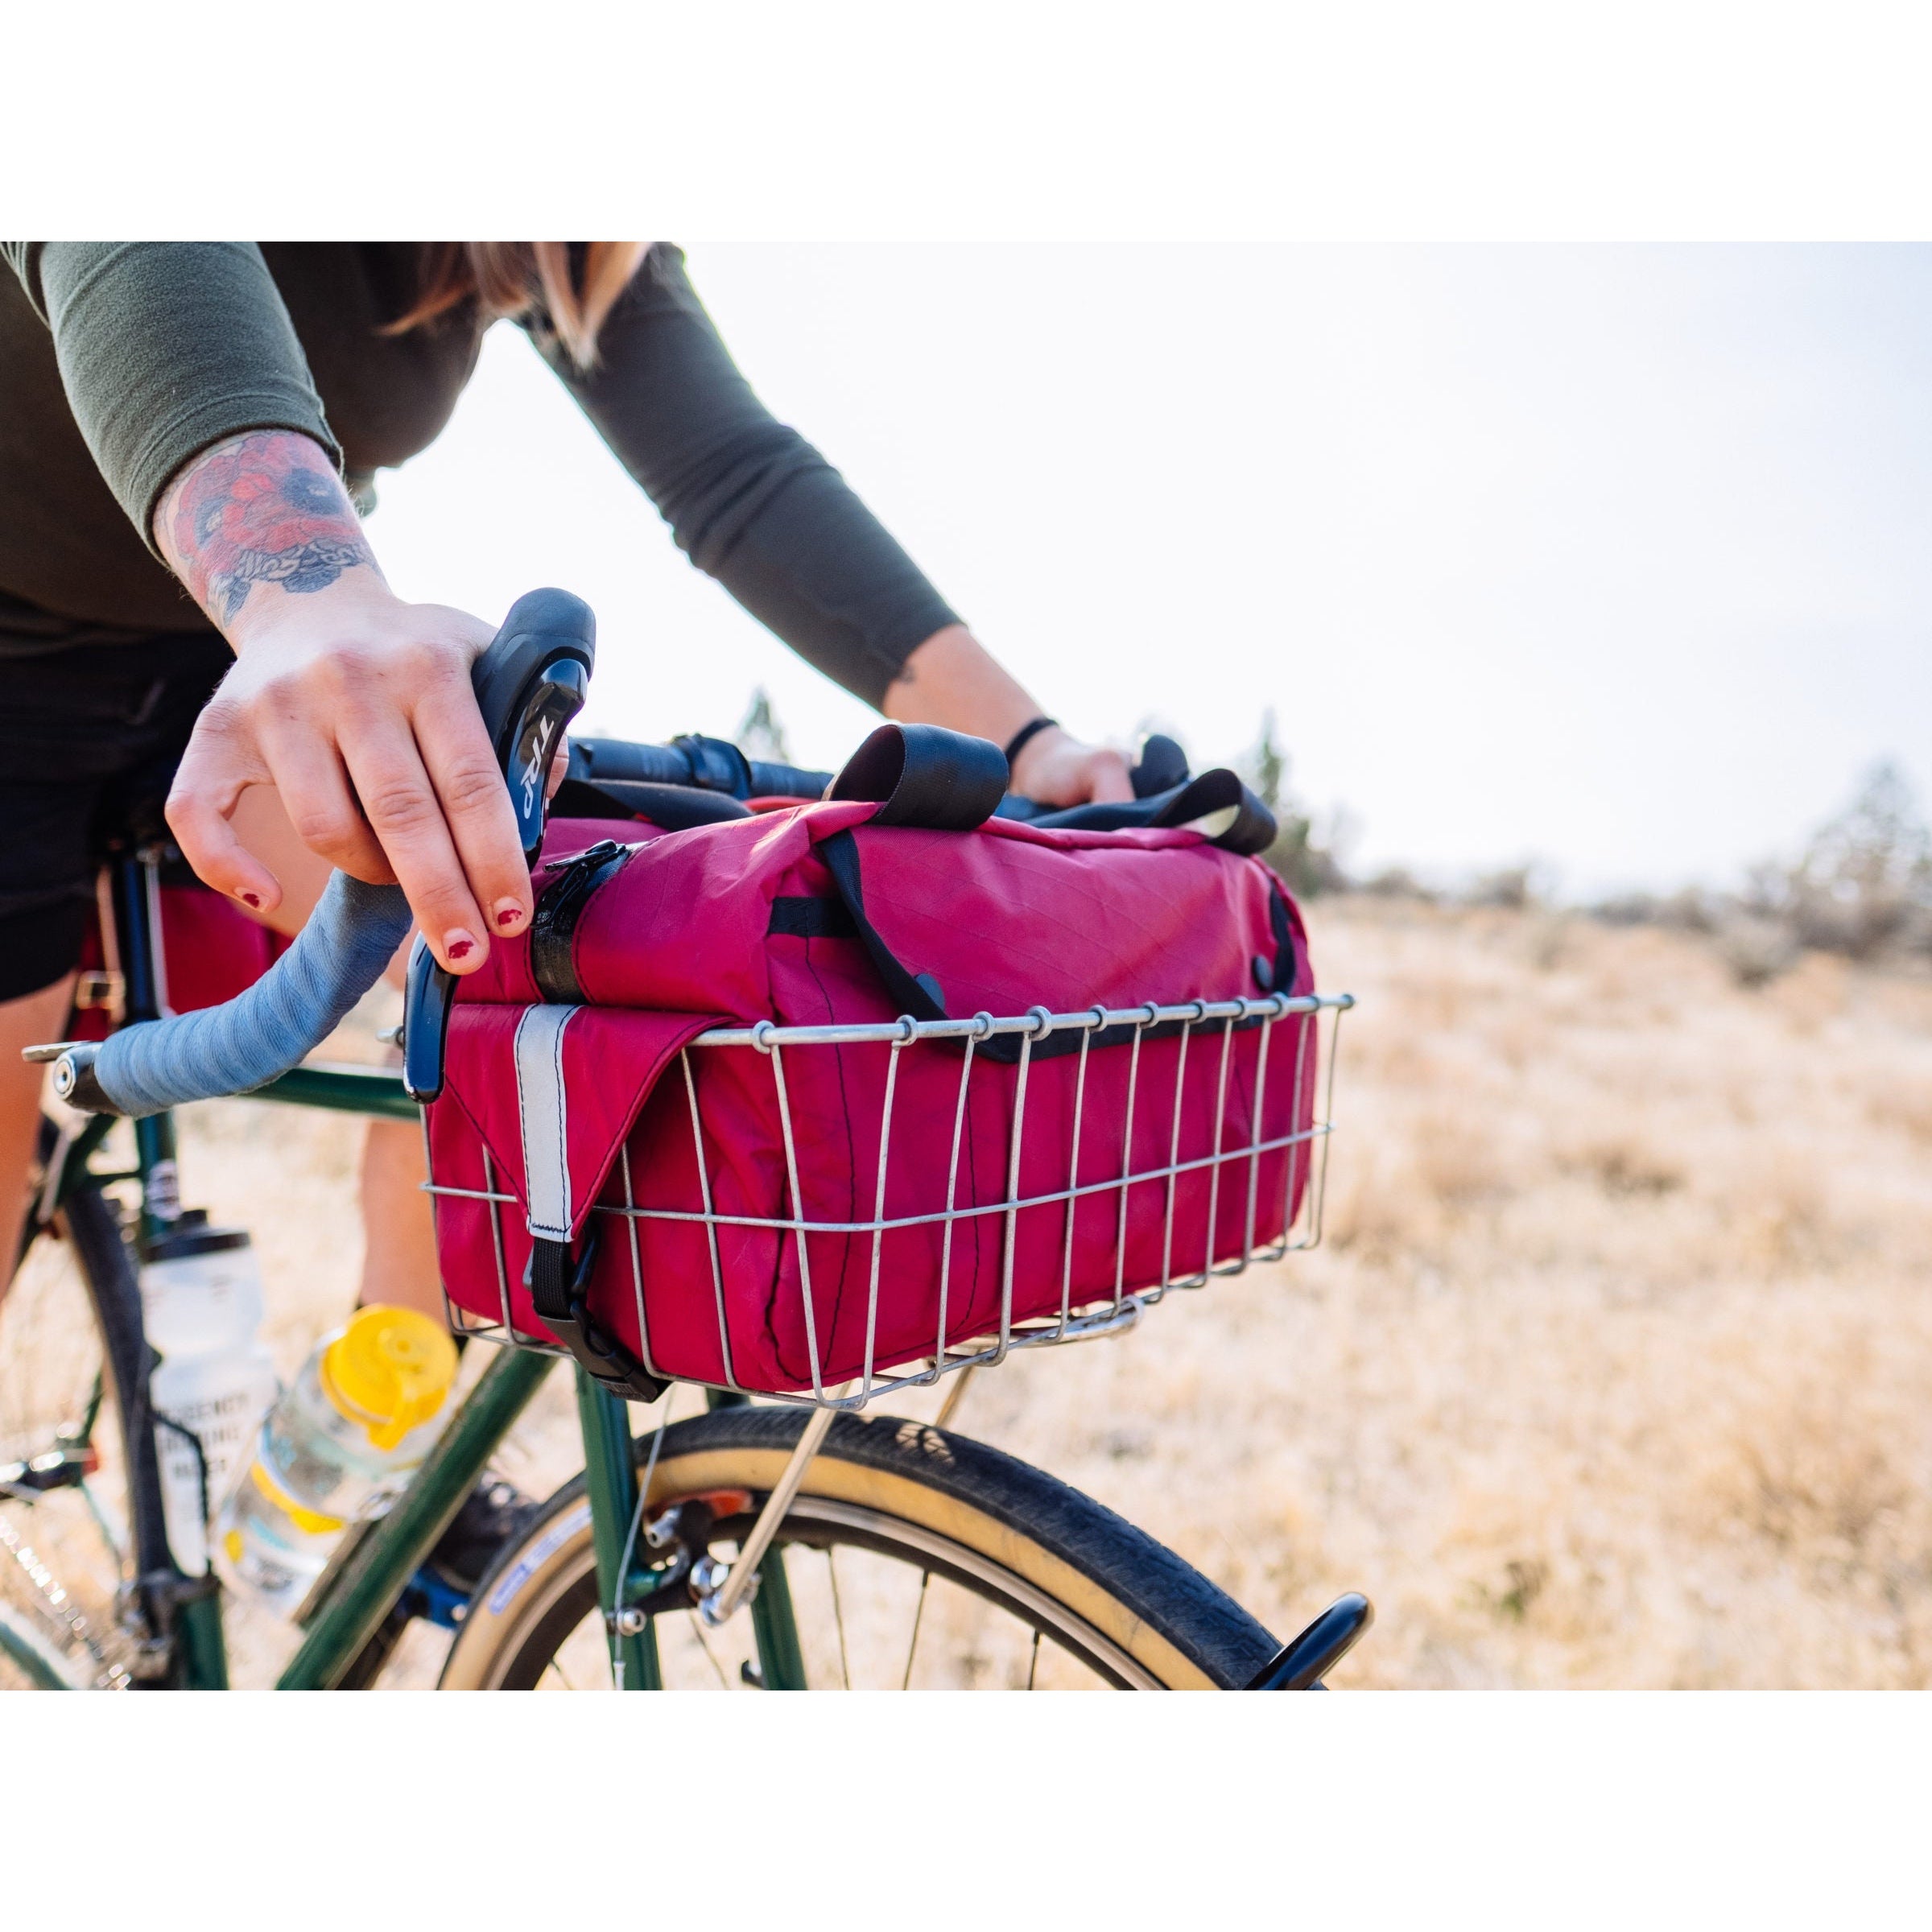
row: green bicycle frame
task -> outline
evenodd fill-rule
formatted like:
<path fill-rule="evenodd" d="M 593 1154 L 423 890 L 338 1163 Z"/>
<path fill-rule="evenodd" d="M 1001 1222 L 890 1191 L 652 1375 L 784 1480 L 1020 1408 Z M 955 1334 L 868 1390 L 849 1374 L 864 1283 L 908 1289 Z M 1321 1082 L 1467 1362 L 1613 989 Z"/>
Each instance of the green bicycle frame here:
<path fill-rule="evenodd" d="M 336 1686 L 398 1601 L 558 1357 L 544 1352 L 506 1347 L 472 1389 L 394 1505 L 345 1548 L 304 1612 L 304 1638 L 276 1687 L 319 1690 Z M 577 1397 L 601 1604 L 612 1617 L 647 1597 L 657 1579 L 636 1551 L 640 1512 L 628 1407 L 578 1371 Z M 220 1690 L 229 1683 L 218 1583 L 213 1575 L 187 1576 L 167 1548 L 156 1496 L 148 1497 L 138 1572 L 150 1621 L 173 1641 L 170 1687 Z M 105 1118 L 89 1122 L 67 1146 L 56 1199 L 89 1183 L 138 1179 L 142 1193 L 136 1242 L 142 1251 L 167 1232 L 180 1213 L 175 1124 L 166 1112 L 134 1121 L 137 1164 L 133 1172 L 95 1173 L 90 1165 L 111 1124 Z M 156 1018 L 161 1010 L 155 907 L 158 858 L 152 852 L 120 857 L 109 869 L 126 1020 Z M 396 1075 L 365 1067 L 301 1065 L 250 1097 L 391 1119 L 419 1120 L 419 1110 Z M 762 1681 L 768 1688 L 805 1688 L 805 1674 L 781 1555 L 775 1546 L 761 1563 L 762 1587 L 750 1606 Z M 654 1625 L 647 1616 L 637 1633 L 612 1635 L 613 1681 L 621 1689 L 655 1689 L 662 1685 Z"/>
<path fill-rule="evenodd" d="M 278 1680 L 277 1689 L 326 1689 L 337 1685 L 423 1563 L 558 1358 L 535 1349 L 504 1348 L 478 1380 L 394 1507 L 361 1536 L 309 1608 L 303 1643 Z M 576 1390 L 601 1605 L 620 1608 L 647 1596 L 653 1579 L 635 1549 L 638 1493 L 628 1406 L 576 1371 Z M 299 1067 L 251 1097 L 389 1118 L 419 1117 L 398 1076 L 346 1066 Z M 228 1681 L 219 1592 L 175 1571 L 172 1618 L 177 1653 L 172 1682 L 182 1688 L 225 1689 Z M 763 1685 L 776 1690 L 807 1687 L 782 1554 L 774 1548 L 761 1563 L 761 1588 L 749 1607 Z M 135 1123 L 143 1240 L 172 1218 L 175 1145 L 172 1119 L 165 1113 Z M 613 1637 L 613 1681 L 625 1690 L 658 1689 L 662 1684 L 654 1624 L 646 1619 L 640 1633 Z M 89 1161 L 106 1130 L 105 1121 L 73 1143 L 60 1191 L 63 1195 L 89 1178 Z M 617 1570 L 630 1544 L 632 1562 L 621 1583 Z"/>

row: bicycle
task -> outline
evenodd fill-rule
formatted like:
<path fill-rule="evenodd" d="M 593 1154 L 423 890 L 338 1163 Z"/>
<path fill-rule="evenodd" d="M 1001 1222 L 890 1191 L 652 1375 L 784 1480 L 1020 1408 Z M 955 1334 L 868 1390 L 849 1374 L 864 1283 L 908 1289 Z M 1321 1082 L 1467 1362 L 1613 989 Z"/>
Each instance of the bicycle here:
<path fill-rule="evenodd" d="M 946 1426 L 967 1374 L 1017 1346 L 1125 1328 L 1162 1296 L 1183 1278 L 1051 1332 L 1003 1335 L 982 1349 L 832 1400 L 753 1402 L 740 1390 L 709 1389 L 707 1413 L 635 1435 L 627 1402 L 573 1362 L 584 1467 L 506 1540 L 467 1600 L 424 1563 L 562 1352 L 513 1333 L 464 1397 L 427 1458 L 382 1515 L 351 1525 L 295 1620 L 304 1635 L 278 1688 L 366 1688 L 377 1682 L 412 1619 L 452 1631 L 440 1687 L 506 1689 L 598 1683 L 633 1690 L 686 1684 L 783 1689 L 914 1682 L 923 1632 L 936 1633 L 948 1666 L 1005 1636 L 1006 1682 L 1029 1688 L 1070 1668 L 1113 1687 L 1318 1688 L 1372 1619 L 1365 1598 L 1344 1596 L 1286 1645 L 1170 1550 L 1057 1479 Z M 155 1431 L 176 1426 L 153 1410 L 137 1267 L 143 1248 L 181 1224 L 174 1119 L 166 1111 L 132 1121 L 132 1158 L 109 1161 L 109 1117 L 46 1120 L 18 1278 L 0 1307 L 0 1668 L 42 1688 L 225 1688 L 228 1675 L 218 1579 L 185 1572 L 167 1542 Z M 698 814 L 818 796 L 830 775 L 753 762 L 720 741 L 687 738 L 666 748 L 587 740 L 571 754 L 575 781 L 650 790 L 657 810 Z M 80 988 L 83 1001 L 111 1001 L 122 1026 L 163 1013 L 158 885 L 169 852 L 154 840 L 116 852 L 102 880 L 108 970 Z M 258 1099 L 387 1117 L 419 1118 L 405 1071 L 302 1063 L 258 1091 Z M 865 1408 L 872 1394 L 939 1378 L 958 1377 L 936 1424 Z M 1199 1008 L 1232 1025 L 1234 1006 L 1340 1014 L 1346 994 Z M 503 745 L 530 746 L 535 704 L 526 682 Z M 1157 744 L 1143 763 L 1146 786 L 1174 778 L 1171 754 Z M 1319 1191 L 1310 1187 L 1302 1245 L 1319 1236 Z"/>

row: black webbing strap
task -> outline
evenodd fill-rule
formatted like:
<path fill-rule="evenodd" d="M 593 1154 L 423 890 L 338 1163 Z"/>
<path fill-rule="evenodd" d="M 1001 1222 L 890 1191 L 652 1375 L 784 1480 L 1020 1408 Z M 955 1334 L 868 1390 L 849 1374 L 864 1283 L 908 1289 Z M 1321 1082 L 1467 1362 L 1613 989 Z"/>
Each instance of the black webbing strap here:
<path fill-rule="evenodd" d="M 1287 902 L 1280 886 L 1270 879 L 1270 920 L 1278 948 L 1270 986 L 1266 989 L 1275 993 L 1290 993 L 1298 970 Z"/>
<path fill-rule="evenodd" d="M 551 803 L 554 817 L 617 818 L 642 817 L 667 832 L 751 816 L 749 807 L 724 794 L 672 784 L 601 778 L 592 781 L 566 778 Z"/>
<path fill-rule="evenodd" d="M 649 1374 L 638 1357 L 592 1320 L 585 1298 L 598 1251 L 599 1232 L 593 1225 L 585 1237 L 581 1256 L 574 1261 L 568 1243 L 538 1237 L 534 1241 L 528 1281 L 535 1313 L 587 1374 L 609 1392 L 623 1398 L 647 1403 L 656 1401 L 667 1385 Z"/>
<path fill-rule="evenodd" d="M 1009 770 L 1001 749 L 988 741 L 929 724 L 887 723 L 873 731 L 836 776 L 828 796 L 835 800 L 880 800 L 881 807 L 870 823 L 952 831 L 973 830 L 993 815 L 1005 793 Z"/>
<path fill-rule="evenodd" d="M 888 993 L 902 1013 L 917 1020 L 931 1021 L 948 1018 L 943 986 L 931 973 L 914 972 L 898 960 L 869 918 L 865 906 L 857 845 L 849 829 L 836 833 L 821 842 L 817 850 L 838 889 L 842 902 Z"/>
<path fill-rule="evenodd" d="M 870 918 L 866 907 L 859 849 L 852 830 L 844 830 L 824 840 L 818 848 L 857 934 L 890 997 L 902 1013 L 922 1022 L 949 1018 L 943 986 L 932 972 L 915 971 L 898 958 Z M 1286 898 L 1271 881 L 1270 919 L 1278 947 L 1265 991 L 1286 993 L 1291 989 L 1298 968 Z M 1176 1036 L 1189 1022 L 1175 1021 L 1147 1026 L 1127 1022 L 1085 1034 L 1090 1050 Z M 999 1034 L 977 1043 L 978 1057 L 1005 1065 L 1018 1063 L 1022 1050 L 1022 1035 Z M 1059 1057 L 1080 1051 L 1083 1033 L 1070 1029 L 1038 1040 L 1030 1051 L 1034 1060 Z M 1260 1016 L 1235 1022 L 1237 1030 L 1260 1024 Z"/>
<path fill-rule="evenodd" d="M 1265 851 L 1278 836 L 1278 824 L 1271 810 L 1229 770 L 1218 767 L 1129 803 L 1091 803 L 1026 816 L 1022 821 L 1042 828 L 1103 832 L 1144 827 L 1162 828 L 1183 827 L 1232 808 L 1234 816 L 1211 843 L 1241 856 L 1256 856 Z"/>

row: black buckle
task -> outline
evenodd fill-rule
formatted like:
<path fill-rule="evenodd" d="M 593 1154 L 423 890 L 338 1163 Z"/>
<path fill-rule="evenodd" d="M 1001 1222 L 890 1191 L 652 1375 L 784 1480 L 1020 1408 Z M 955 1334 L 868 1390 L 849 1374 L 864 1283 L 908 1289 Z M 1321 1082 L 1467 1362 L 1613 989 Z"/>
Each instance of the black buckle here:
<path fill-rule="evenodd" d="M 567 861 L 551 873 L 537 896 L 529 937 L 529 960 L 532 976 L 546 1002 L 570 1005 L 583 1004 L 585 997 L 576 976 L 572 949 L 576 927 L 595 894 L 627 863 L 638 848 L 605 838 Z"/>
<path fill-rule="evenodd" d="M 614 1395 L 642 1403 L 654 1402 L 669 1385 L 650 1375 L 638 1356 L 594 1321 L 587 1307 L 587 1290 L 599 1252 L 601 1230 L 593 1224 L 574 1264 L 568 1243 L 537 1237 L 533 1245 L 529 1279 L 535 1311 L 588 1375 Z"/>
<path fill-rule="evenodd" d="M 672 740 L 673 747 L 684 756 L 693 786 L 743 800 L 751 795 L 751 778 L 749 762 L 743 751 L 734 743 L 699 734 L 683 734 Z"/>

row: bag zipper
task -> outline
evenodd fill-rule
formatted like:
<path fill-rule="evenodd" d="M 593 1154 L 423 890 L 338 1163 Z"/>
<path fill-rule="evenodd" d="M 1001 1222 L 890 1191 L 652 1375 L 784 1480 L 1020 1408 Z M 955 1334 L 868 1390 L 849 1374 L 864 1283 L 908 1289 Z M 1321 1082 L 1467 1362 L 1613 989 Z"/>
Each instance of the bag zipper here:
<path fill-rule="evenodd" d="M 538 896 L 530 927 L 529 957 L 533 979 L 547 1003 L 584 1004 L 584 996 L 575 970 L 574 936 L 581 916 L 594 894 L 625 864 L 638 848 L 605 838 L 572 857 L 551 875 Z"/>

